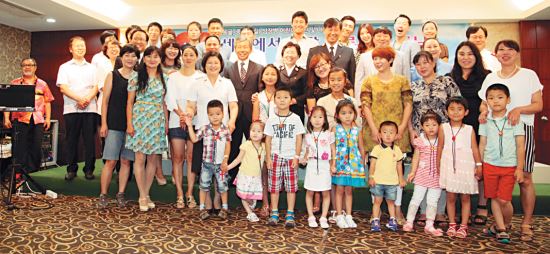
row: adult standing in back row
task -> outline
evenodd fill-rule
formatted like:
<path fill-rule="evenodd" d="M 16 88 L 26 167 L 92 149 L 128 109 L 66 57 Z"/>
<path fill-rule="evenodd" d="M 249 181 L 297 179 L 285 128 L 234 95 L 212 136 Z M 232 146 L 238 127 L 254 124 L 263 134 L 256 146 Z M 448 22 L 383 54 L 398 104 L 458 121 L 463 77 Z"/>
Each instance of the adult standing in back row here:
<path fill-rule="evenodd" d="M 307 69 L 307 64 L 308 54 L 310 49 L 319 45 L 319 42 L 315 38 L 304 35 L 308 25 L 308 17 L 306 13 L 302 11 L 296 11 L 292 16 L 291 22 L 292 29 L 292 33 L 291 37 L 281 39 L 278 45 L 275 62 L 275 66 L 280 67 L 284 65 L 283 57 L 283 52 L 286 45 L 290 42 L 299 45 L 302 53 L 295 65 L 303 69 Z"/>

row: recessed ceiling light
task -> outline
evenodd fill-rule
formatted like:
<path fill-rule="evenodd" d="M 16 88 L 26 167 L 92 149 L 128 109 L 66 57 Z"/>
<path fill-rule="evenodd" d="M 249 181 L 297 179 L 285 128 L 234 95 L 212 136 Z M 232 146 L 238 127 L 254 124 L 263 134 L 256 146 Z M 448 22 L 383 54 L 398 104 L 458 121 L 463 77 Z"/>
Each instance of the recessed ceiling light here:
<path fill-rule="evenodd" d="M 54 23 L 57 21 L 53 18 L 48 18 L 47 17 L 46 22 L 50 23 Z"/>

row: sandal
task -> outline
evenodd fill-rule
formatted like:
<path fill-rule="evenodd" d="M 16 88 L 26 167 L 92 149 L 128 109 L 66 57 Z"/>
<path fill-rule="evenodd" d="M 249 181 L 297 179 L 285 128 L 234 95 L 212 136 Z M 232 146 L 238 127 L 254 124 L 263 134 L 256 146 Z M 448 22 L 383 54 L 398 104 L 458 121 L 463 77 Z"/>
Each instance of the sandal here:
<path fill-rule="evenodd" d="M 459 228 L 456 232 L 455 236 L 458 238 L 464 239 L 465 238 L 468 236 L 468 226 L 463 224 L 461 224 Z"/>
<path fill-rule="evenodd" d="M 436 215 L 436 218 L 434 222 L 434 227 L 438 227 L 443 228 L 448 226 L 449 225 L 448 221 L 448 217 L 447 219 L 446 215 Z"/>
<path fill-rule="evenodd" d="M 488 217 L 486 216 L 488 215 L 481 215 L 479 214 L 479 210 L 485 210 L 487 213 L 488 214 L 487 206 L 485 205 L 478 205 L 476 214 L 473 219 L 473 223 L 476 225 L 486 225 Z"/>
<path fill-rule="evenodd" d="M 200 211 L 199 216 L 201 220 L 205 220 L 209 218 L 210 217 L 210 213 L 209 210 L 205 209 L 204 209 Z"/>
<path fill-rule="evenodd" d="M 293 211 L 287 211 L 285 218 L 285 227 L 287 227 L 292 228 L 296 226 L 295 224 L 294 213 Z"/>
<path fill-rule="evenodd" d="M 321 212 L 319 207 L 313 207 L 312 213 L 315 215 L 319 215 L 320 213 Z"/>
<path fill-rule="evenodd" d="M 277 225 L 277 224 L 279 221 L 279 214 L 278 210 L 272 210 L 271 215 L 268 220 L 267 224 L 273 226 Z"/>
<path fill-rule="evenodd" d="M 424 227 L 426 224 L 426 215 L 424 214 L 420 214 L 417 219 L 416 222 L 417 226 L 422 227 Z"/>
<path fill-rule="evenodd" d="M 183 196 L 178 196 L 176 202 L 176 207 L 177 209 L 181 209 L 185 208 L 185 204 L 184 201 Z"/>
<path fill-rule="evenodd" d="M 190 208 L 194 208 L 198 205 L 197 204 L 193 196 L 191 195 L 187 197 L 187 207 Z"/>
<path fill-rule="evenodd" d="M 456 235 L 457 231 L 457 224 L 455 223 L 449 223 L 448 230 L 447 229 L 446 234 L 450 237 L 454 237 Z"/>
<path fill-rule="evenodd" d="M 496 235 L 497 241 L 501 243 L 508 244 L 510 243 L 510 235 L 505 231 L 507 230 L 499 230 L 499 231 Z"/>
<path fill-rule="evenodd" d="M 492 237 L 496 235 L 497 235 L 496 227 L 495 224 L 491 224 L 490 226 L 483 229 L 483 233 L 487 235 L 487 236 L 491 236 Z"/>
<path fill-rule="evenodd" d="M 521 238 L 520 236 L 521 241 L 532 241 L 533 239 L 534 232 L 533 231 L 534 227 L 532 225 L 528 224 L 523 224 L 520 226 L 521 230 Z"/>

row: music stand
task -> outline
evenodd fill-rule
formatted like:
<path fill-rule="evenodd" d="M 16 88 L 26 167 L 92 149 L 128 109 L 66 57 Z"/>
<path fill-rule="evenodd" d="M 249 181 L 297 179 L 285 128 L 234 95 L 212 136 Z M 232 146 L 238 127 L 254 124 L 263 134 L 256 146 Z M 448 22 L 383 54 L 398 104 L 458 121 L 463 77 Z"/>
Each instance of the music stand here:
<path fill-rule="evenodd" d="M 27 85 L 0 84 L 0 112 L 33 112 L 35 104 L 35 86 Z M 12 202 L 12 195 L 14 192 L 14 184 L 16 169 L 17 166 L 20 173 L 24 176 L 24 180 L 29 182 L 43 194 L 47 193 L 46 192 L 45 188 L 32 179 L 32 178 L 25 169 L 20 166 L 17 162 L 16 154 L 12 152 L 12 162 L 9 179 L 8 194 L 4 201 L 8 211 L 16 208 Z M 17 151 L 16 145 L 19 133 L 17 129 L 17 124 L 13 125 L 12 150 Z"/>

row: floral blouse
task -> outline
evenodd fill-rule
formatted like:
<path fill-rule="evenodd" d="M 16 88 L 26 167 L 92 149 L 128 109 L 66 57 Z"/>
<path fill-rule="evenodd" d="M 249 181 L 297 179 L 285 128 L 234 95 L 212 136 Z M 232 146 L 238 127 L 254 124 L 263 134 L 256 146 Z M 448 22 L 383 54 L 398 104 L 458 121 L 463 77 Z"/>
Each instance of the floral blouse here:
<path fill-rule="evenodd" d="M 423 79 L 413 82 L 411 86 L 413 102 L 412 120 L 412 124 L 415 131 L 421 132 L 421 127 L 420 120 L 422 116 L 430 110 L 439 115 L 443 123 L 448 122 L 448 118 L 445 112 L 446 108 L 445 107 L 449 98 L 456 96 L 461 96 L 459 88 L 452 78 L 448 76 L 437 76 L 429 85 Z"/>

